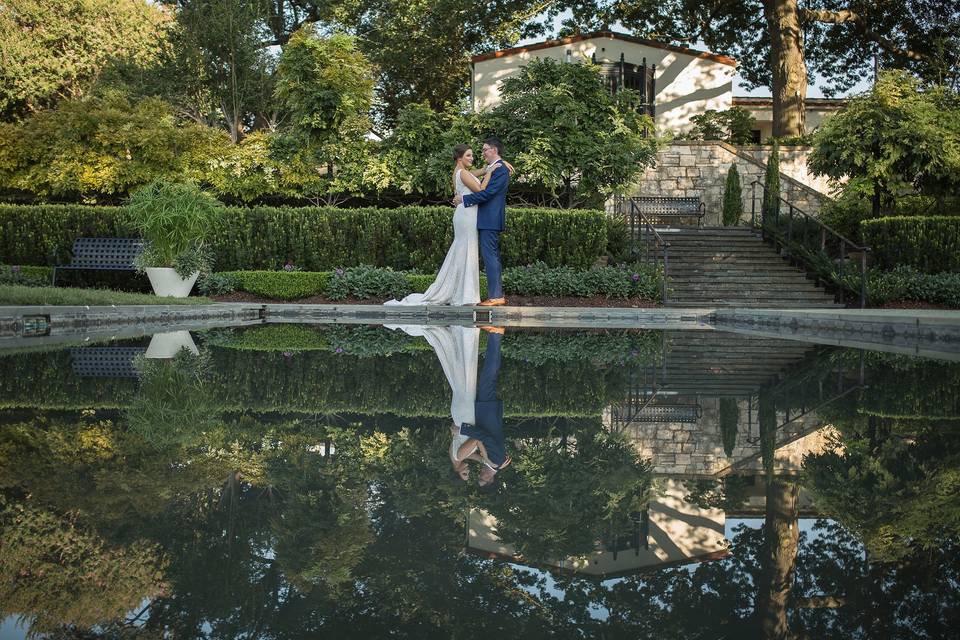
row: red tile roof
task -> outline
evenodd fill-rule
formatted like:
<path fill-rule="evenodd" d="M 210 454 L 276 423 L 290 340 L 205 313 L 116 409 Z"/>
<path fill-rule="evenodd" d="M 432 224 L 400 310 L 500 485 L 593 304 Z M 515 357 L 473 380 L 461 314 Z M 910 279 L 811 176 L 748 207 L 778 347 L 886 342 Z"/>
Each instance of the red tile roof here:
<path fill-rule="evenodd" d="M 633 43 L 715 61 L 726 65 L 737 66 L 736 60 L 728 56 L 671 45 L 610 31 L 599 31 L 546 41 L 525 46 L 501 50 L 473 56 L 472 63 L 543 49 L 575 43 L 597 38 L 609 38 Z"/>

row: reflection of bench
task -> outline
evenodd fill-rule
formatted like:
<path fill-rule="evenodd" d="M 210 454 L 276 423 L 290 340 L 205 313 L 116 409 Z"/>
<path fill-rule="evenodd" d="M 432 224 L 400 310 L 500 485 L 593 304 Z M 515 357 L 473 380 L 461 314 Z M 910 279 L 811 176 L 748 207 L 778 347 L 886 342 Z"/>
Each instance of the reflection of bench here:
<path fill-rule="evenodd" d="M 137 356 L 145 354 L 146 349 L 142 347 L 85 347 L 70 349 L 72 369 L 75 375 L 81 377 L 100 377 L 133 378 L 138 377 L 138 372 L 134 364 L 134 360 Z"/>
<path fill-rule="evenodd" d="M 700 404 L 682 404 L 658 405 L 650 404 L 636 411 L 631 418 L 631 422 L 646 423 L 668 422 L 673 423 L 696 423 L 703 413 Z"/>
<path fill-rule="evenodd" d="M 697 197 L 672 197 L 650 196 L 636 196 L 630 198 L 640 212 L 654 225 L 661 225 L 696 218 L 698 228 L 701 227 L 705 213 L 705 204 Z"/>
<path fill-rule="evenodd" d="M 135 238 L 77 238 L 74 243 L 69 264 L 55 266 L 53 272 L 53 284 L 56 283 L 57 272 L 63 270 L 122 270 L 131 271 L 135 269 L 133 261 L 143 250 L 144 244 L 143 240 Z"/>

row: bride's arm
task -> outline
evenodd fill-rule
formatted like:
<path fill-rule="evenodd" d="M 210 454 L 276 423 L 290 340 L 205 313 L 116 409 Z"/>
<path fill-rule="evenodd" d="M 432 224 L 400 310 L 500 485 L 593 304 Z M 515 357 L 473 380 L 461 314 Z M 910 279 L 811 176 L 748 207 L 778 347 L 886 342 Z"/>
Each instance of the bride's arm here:
<path fill-rule="evenodd" d="M 470 172 L 461 171 L 461 180 L 466 187 L 472 192 L 477 192 L 483 190 L 489 178 L 485 175 L 483 183 L 479 182 Z"/>

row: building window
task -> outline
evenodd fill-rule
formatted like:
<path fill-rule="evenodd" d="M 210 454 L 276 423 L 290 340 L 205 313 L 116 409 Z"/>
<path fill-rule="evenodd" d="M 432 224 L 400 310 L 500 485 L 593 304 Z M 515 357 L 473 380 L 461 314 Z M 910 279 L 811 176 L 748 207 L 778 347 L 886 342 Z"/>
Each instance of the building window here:
<path fill-rule="evenodd" d="M 605 85 L 612 94 L 616 94 L 621 88 L 636 91 L 640 96 L 640 109 L 651 117 L 655 116 L 654 100 L 655 94 L 655 65 L 647 66 L 645 58 L 640 65 L 625 62 L 623 53 L 619 62 L 597 62 L 594 53 L 593 62 L 598 66 Z"/>
<path fill-rule="evenodd" d="M 755 130 L 751 130 L 751 142 L 754 144 L 761 144 L 761 130 L 757 129 L 753 129 Z"/>

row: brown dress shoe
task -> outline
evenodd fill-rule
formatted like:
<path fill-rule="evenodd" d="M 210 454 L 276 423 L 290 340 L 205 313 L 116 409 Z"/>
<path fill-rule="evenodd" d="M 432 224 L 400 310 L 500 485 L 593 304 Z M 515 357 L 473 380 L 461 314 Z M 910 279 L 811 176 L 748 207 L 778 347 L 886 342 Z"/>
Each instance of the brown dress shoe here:
<path fill-rule="evenodd" d="M 498 334 L 503 335 L 505 332 L 505 328 L 497 326 L 484 325 L 479 327 L 480 329 L 489 333 Z"/>
<path fill-rule="evenodd" d="M 506 304 L 506 298 L 496 298 L 492 299 L 485 300 L 479 303 L 478 306 L 501 306 Z"/>

